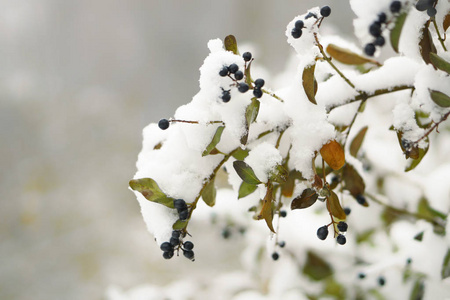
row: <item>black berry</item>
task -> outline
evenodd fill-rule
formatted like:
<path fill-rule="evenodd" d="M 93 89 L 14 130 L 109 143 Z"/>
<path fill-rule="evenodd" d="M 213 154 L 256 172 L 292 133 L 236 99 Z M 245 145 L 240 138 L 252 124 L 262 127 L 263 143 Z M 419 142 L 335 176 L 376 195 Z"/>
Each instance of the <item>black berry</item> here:
<path fill-rule="evenodd" d="M 261 88 L 263 87 L 265 83 L 264 79 L 258 78 L 260 79 L 256 79 L 254 83 L 256 88 Z"/>
<path fill-rule="evenodd" d="M 434 7 L 431 7 L 427 9 L 427 15 L 430 17 L 434 17 L 436 15 L 437 11 Z"/>
<path fill-rule="evenodd" d="M 183 253 L 183 255 L 187 258 L 191 260 L 194 258 L 194 252 L 191 250 L 184 250 Z"/>
<path fill-rule="evenodd" d="M 168 252 L 163 252 L 163 256 L 165 259 L 169 259 L 173 257 L 174 253 L 173 251 L 166 251 Z"/>
<path fill-rule="evenodd" d="M 187 219 L 189 215 L 189 211 L 186 209 L 179 212 L 179 219 L 183 221 L 186 220 L 187 220 Z"/>
<path fill-rule="evenodd" d="M 331 13 L 331 8 L 329 6 L 325 6 L 321 8 L 320 13 L 323 17 L 328 17 Z"/>
<path fill-rule="evenodd" d="M 245 61 L 247 62 L 251 60 L 252 56 L 253 55 L 249 52 L 245 52 L 243 55 L 244 62 Z"/>
<path fill-rule="evenodd" d="M 382 276 L 381 275 L 378 279 L 378 283 L 380 286 L 384 286 L 386 282 L 385 278 Z"/>
<path fill-rule="evenodd" d="M 229 72 L 233 74 L 237 72 L 239 69 L 239 68 L 237 64 L 231 64 L 228 68 Z"/>
<path fill-rule="evenodd" d="M 275 251 L 272 255 L 272 259 L 276 261 L 277 260 L 279 259 L 279 254 L 276 252 Z"/>
<path fill-rule="evenodd" d="M 302 30 L 297 28 L 293 28 L 291 32 L 292 37 L 296 39 L 300 38 L 302 34 Z"/>
<path fill-rule="evenodd" d="M 380 24 L 375 22 L 376 23 L 372 23 L 369 28 L 369 32 L 372 36 L 377 37 L 381 35 L 381 28 Z"/>
<path fill-rule="evenodd" d="M 222 98 L 222 101 L 226 103 L 229 102 L 231 98 L 230 91 L 225 91 L 225 89 L 222 93 L 221 100 Z"/>
<path fill-rule="evenodd" d="M 174 250 L 173 249 L 173 247 L 169 242 L 165 242 L 160 245 L 160 249 L 165 252 L 170 251 Z"/>
<path fill-rule="evenodd" d="M 238 88 L 239 92 L 244 93 L 248 91 L 249 90 L 249 86 L 246 83 L 242 82 L 238 84 Z"/>
<path fill-rule="evenodd" d="M 381 47 L 382 46 L 385 44 L 385 39 L 384 37 L 380 35 L 381 36 L 376 37 L 375 42 L 374 40 L 374 44 Z"/>
<path fill-rule="evenodd" d="M 372 43 L 370 43 L 366 45 L 364 49 L 365 54 L 369 56 L 373 56 L 375 52 L 376 49 L 374 44 Z"/>
<path fill-rule="evenodd" d="M 183 210 L 187 208 L 187 206 L 186 202 L 182 199 L 176 199 L 173 201 L 174 207 L 178 210 Z"/>
<path fill-rule="evenodd" d="M 172 245 L 174 247 L 178 245 L 179 245 L 180 241 L 179 238 L 177 238 L 171 237 L 170 240 L 170 245 Z"/>
<path fill-rule="evenodd" d="M 192 242 L 188 241 L 185 241 L 183 245 L 185 250 L 192 250 L 194 248 L 194 244 Z"/>
<path fill-rule="evenodd" d="M 344 212 L 347 216 L 351 213 L 351 209 L 347 207 L 346 207 L 342 210 L 344 210 Z"/>
<path fill-rule="evenodd" d="M 176 230 L 172 231 L 172 237 L 177 238 L 179 238 L 181 236 L 181 232 Z"/>
<path fill-rule="evenodd" d="M 378 22 L 383 23 L 385 23 L 387 19 L 387 18 L 386 14 L 382 12 L 382 14 L 381 12 L 378 16 Z"/>
<path fill-rule="evenodd" d="M 357 201 L 360 205 L 365 205 L 366 203 L 366 199 L 363 195 L 359 194 L 361 195 L 358 195 L 355 197 Z"/>
<path fill-rule="evenodd" d="M 299 21 L 296 21 L 294 26 L 296 26 L 294 27 L 298 29 L 302 30 L 300 29 L 304 28 L 304 22 L 302 20 L 298 20 Z"/>
<path fill-rule="evenodd" d="M 432 7 L 434 1 L 432 0 L 419 0 L 415 6 L 418 11 L 424 11 Z"/>
<path fill-rule="evenodd" d="M 339 234 L 336 239 L 337 243 L 341 245 L 344 245 L 346 242 L 346 237 L 344 235 L 340 234 Z"/>
<path fill-rule="evenodd" d="M 166 130 L 169 126 L 170 124 L 168 120 L 166 119 L 161 119 L 158 123 L 158 127 L 163 130 Z"/>
<path fill-rule="evenodd" d="M 340 221 L 337 225 L 338 230 L 341 232 L 346 232 L 348 228 L 348 224 L 346 222 Z"/>
<path fill-rule="evenodd" d="M 222 233 L 222 237 L 225 239 L 227 239 L 231 236 L 231 232 L 229 228 L 228 227 L 224 229 L 223 229 Z"/>
<path fill-rule="evenodd" d="M 223 77 L 227 76 L 229 71 L 228 72 L 228 67 L 224 66 L 219 72 L 219 75 Z"/>
<path fill-rule="evenodd" d="M 412 259 L 410 258 L 409 257 L 406 261 L 406 262 L 409 266 L 412 262 Z"/>
<path fill-rule="evenodd" d="M 366 276 L 366 274 L 361 272 L 361 273 L 358 274 L 358 278 L 360 279 L 364 279 Z"/>
<path fill-rule="evenodd" d="M 285 210 L 281 210 L 279 213 L 280 217 L 286 218 L 285 217 L 287 216 L 287 212 Z"/>
<path fill-rule="evenodd" d="M 263 94 L 262 90 L 258 88 L 255 88 L 253 91 L 253 95 L 257 98 L 261 98 Z"/>
<path fill-rule="evenodd" d="M 320 227 L 317 231 L 317 237 L 321 240 L 325 240 L 327 238 L 328 232 L 328 228 L 327 226 L 324 226 Z"/>
<path fill-rule="evenodd" d="M 278 243 L 279 247 L 284 248 L 286 244 L 285 241 L 281 241 Z"/>
<path fill-rule="evenodd" d="M 393 13 L 398 13 L 400 10 L 402 5 L 400 1 L 393 1 L 390 6 L 390 11 Z"/>
<path fill-rule="evenodd" d="M 239 80 L 243 79 L 244 75 L 245 74 L 241 71 L 237 71 L 234 76 L 235 76 L 236 81 L 237 80 Z"/>

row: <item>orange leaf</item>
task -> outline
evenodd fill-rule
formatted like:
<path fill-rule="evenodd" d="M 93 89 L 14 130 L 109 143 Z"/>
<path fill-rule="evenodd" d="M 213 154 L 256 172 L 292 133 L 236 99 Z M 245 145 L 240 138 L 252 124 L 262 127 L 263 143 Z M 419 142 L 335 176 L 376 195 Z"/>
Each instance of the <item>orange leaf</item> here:
<path fill-rule="evenodd" d="M 345 163 L 345 155 L 344 151 L 341 146 L 337 141 L 333 140 L 332 140 L 327 143 L 328 144 L 323 145 L 320 151 L 320 153 L 322 157 L 325 161 L 333 170 L 337 170 L 341 168 Z"/>

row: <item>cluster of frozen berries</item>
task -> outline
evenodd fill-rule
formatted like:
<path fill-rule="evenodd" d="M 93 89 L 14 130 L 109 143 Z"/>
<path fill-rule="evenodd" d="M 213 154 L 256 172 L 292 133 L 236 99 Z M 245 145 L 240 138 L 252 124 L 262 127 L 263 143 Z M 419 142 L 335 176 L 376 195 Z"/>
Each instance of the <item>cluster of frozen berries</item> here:
<path fill-rule="evenodd" d="M 274 251 L 271 256 L 274 261 L 278 260 L 280 256 L 278 252 Z M 279 248 L 284 248 L 286 246 L 286 242 L 284 241 L 280 241 L 278 242 L 277 242 L 276 246 L 281 247 Z M 280 218 L 285 218 L 287 215 L 287 211 L 283 210 L 280 210 L 279 213 Z"/>
<path fill-rule="evenodd" d="M 175 250 L 179 250 L 180 248 L 183 252 L 183 255 L 187 258 L 193 261 L 194 261 L 194 253 L 192 249 L 194 248 L 194 244 L 192 242 L 188 241 L 182 243 L 181 238 L 181 232 L 175 229 L 172 233 L 172 237 L 171 237 L 169 242 L 165 242 L 160 245 L 160 248 L 163 252 L 163 256 L 165 259 L 169 259 L 173 257 L 174 255 Z"/>
<path fill-rule="evenodd" d="M 433 17 L 436 15 L 437 11 L 435 7 L 437 0 L 419 0 L 416 4 L 416 6 L 415 6 L 418 11 L 427 11 L 427 13 L 429 17 Z"/>
<path fill-rule="evenodd" d="M 342 221 L 340 221 L 337 225 L 337 229 L 339 230 L 339 234 L 336 238 L 337 243 L 343 246 L 346 242 L 346 238 L 344 234 L 343 233 L 347 231 L 348 227 L 347 223 Z M 329 232 L 327 227 L 331 225 L 330 223 L 329 225 L 325 225 L 321 227 L 317 230 L 317 237 L 321 240 L 325 240 L 327 237 Z"/>
<path fill-rule="evenodd" d="M 304 21 L 302 20 L 297 20 L 295 23 L 294 27 L 291 32 L 292 37 L 296 39 L 300 38 L 302 35 L 302 30 L 305 26 L 304 25 Z M 328 17 L 331 13 L 331 9 L 329 6 L 325 6 L 321 8 L 320 13 L 322 17 Z M 313 17 L 317 19 L 317 15 L 313 13 L 309 12 L 305 17 L 305 19 L 309 19 L 309 18 Z"/>

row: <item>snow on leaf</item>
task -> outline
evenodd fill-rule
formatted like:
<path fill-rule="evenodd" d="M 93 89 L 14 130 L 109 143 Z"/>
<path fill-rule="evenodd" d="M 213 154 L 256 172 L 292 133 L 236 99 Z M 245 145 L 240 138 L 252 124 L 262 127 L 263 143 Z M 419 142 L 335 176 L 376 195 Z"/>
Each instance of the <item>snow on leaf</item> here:
<path fill-rule="evenodd" d="M 222 134 L 225 127 L 226 126 L 219 126 L 216 131 L 212 139 L 211 143 L 207 146 L 205 150 L 203 151 L 202 156 L 205 156 L 211 154 L 212 151 L 220 141 L 221 137 Z"/>
<path fill-rule="evenodd" d="M 291 210 L 308 208 L 316 202 L 318 198 L 318 194 L 312 189 L 308 188 L 303 191 L 301 195 L 293 199 L 291 203 Z"/>

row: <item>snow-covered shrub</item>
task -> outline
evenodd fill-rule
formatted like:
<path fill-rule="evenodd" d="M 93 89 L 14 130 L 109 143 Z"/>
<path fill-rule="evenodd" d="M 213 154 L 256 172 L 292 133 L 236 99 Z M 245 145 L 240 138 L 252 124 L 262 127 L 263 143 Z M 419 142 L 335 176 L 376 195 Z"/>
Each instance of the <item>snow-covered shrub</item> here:
<path fill-rule="evenodd" d="M 249 264 L 239 291 L 232 289 L 224 299 L 263 299 L 270 298 L 315 299 L 326 297 L 345 299 L 383 298 L 396 299 L 450 296 L 445 280 L 450 274 L 450 239 L 446 237 L 446 221 L 450 206 L 450 145 L 447 119 L 450 113 L 450 44 L 446 38 L 450 22 L 450 3 L 446 0 L 395 1 L 387 0 L 350 0 L 351 5 L 357 17 L 354 21 L 355 33 L 363 47 L 359 47 L 337 37 L 321 37 L 320 27 L 330 13 L 329 7 L 313 8 L 291 20 L 286 29 L 287 41 L 296 52 L 296 68 L 288 67 L 286 73 L 263 80 L 252 73 L 259 60 L 238 46 L 234 35 L 208 42 L 210 53 L 200 69 L 200 90 L 189 103 L 178 108 L 173 117 L 145 127 L 143 146 L 137 162 L 138 170 L 130 185 L 140 203 L 144 220 L 167 259 L 181 254 L 194 261 L 193 241 L 202 243 L 188 226 L 195 218 L 199 201 L 204 201 L 214 213 L 240 224 L 247 237 L 247 247 L 243 254 Z M 265 264 L 259 256 L 262 248 L 279 265 L 266 277 L 268 286 L 264 293 L 250 284 L 245 287 L 246 280 L 252 277 L 253 264 Z M 381 62 L 376 57 L 388 47 L 394 49 L 393 56 Z M 274 91 L 268 87 L 280 77 L 286 86 Z M 216 179 L 225 173 L 229 183 L 218 186 Z M 262 221 L 268 226 L 263 231 L 259 225 Z M 199 284 L 196 289 L 206 289 Z"/>

